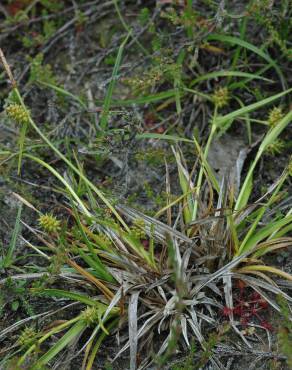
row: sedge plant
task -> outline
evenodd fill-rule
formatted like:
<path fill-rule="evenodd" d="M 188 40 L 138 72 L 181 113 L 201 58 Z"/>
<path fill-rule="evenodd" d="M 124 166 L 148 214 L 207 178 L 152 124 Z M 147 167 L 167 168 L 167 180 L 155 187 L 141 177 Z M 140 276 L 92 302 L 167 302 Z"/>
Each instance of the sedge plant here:
<path fill-rule="evenodd" d="M 286 272 L 264 263 L 264 255 L 291 246 L 292 210 L 283 215 L 271 215 L 270 211 L 282 197 L 282 189 L 291 171 L 291 163 L 263 196 L 249 204 L 253 188 L 253 177 L 258 164 L 269 146 L 275 142 L 291 120 L 292 112 L 269 118 L 273 122 L 262 141 L 237 194 L 232 183 L 225 179 L 219 184 L 208 162 L 208 154 L 213 140 L 218 132 L 224 132 L 237 118 L 249 119 L 248 114 L 275 101 L 289 93 L 289 89 L 221 116 L 219 111 L 231 100 L 230 91 L 236 87 L 234 83 L 225 88 L 218 88 L 211 97 L 192 88 L 206 79 L 222 77 L 242 77 L 241 87 L 252 79 L 263 79 L 262 72 L 251 74 L 238 71 L 219 71 L 197 79 L 186 85 L 181 81 L 176 81 L 174 89 L 123 101 L 122 105 L 150 103 L 168 99 L 175 101 L 178 115 L 181 111 L 181 99 L 184 94 L 196 94 L 214 104 L 210 133 L 205 146 L 201 146 L 197 139 L 187 139 L 171 135 L 141 134 L 138 139 L 150 138 L 178 142 L 192 142 L 200 165 L 189 172 L 181 150 L 177 147 L 172 147 L 178 170 L 178 179 L 182 192 L 175 201 L 169 201 L 153 218 L 123 204 L 114 206 L 101 191 L 89 180 L 77 158 L 70 160 L 39 129 L 23 99 L 1 50 L 0 56 L 12 84 L 15 101 L 6 108 L 7 115 L 21 126 L 18 170 L 24 157 L 47 169 L 64 187 L 63 192 L 71 205 L 66 207 L 70 220 L 69 224 L 51 214 L 39 214 L 39 227 L 29 229 L 43 246 L 42 249 L 27 243 L 48 262 L 47 275 L 56 275 L 58 279 L 71 278 L 74 284 L 64 283 L 61 288 L 55 279 L 47 279 L 44 286 L 35 284 L 31 289 L 31 294 L 57 298 L 62 302 L 69 301 L 77 307 L 64 322 L 53 322 L 49 329 L 42 328 L 27 341 L 23 341 L 27 328 L 17 342 L 17 367 L 29 362 L 33 370 L 56 363 L 66 349 L 78 344 L 78 354 L 84 352 L 83 369 L 92 370 L 100 346 L 107 336 L 123 328 L 127 333 L 115 358 L 130 349 L 130 369 L 144 368 L 153 361 L 151 354 L 154 336 L 158 333 L 163 338 L 156 355 L 166 354 L 176 334 L 176 346 L 191 346 L 193 336 L 215 366 L 221 365 L 219 360 L 206 344 L 206 333 L 217 328 L 217 322 L 222 311 L 227 312 L 231 325 L 247 345 L 251 345 L 240 330 L 242 323 L 238 321 L 234 311 L 234 280 L 241 281 L 256 292 L 275 309 L 280 311 L 279 305 L 267 292 L 282 295 L 288 302 L 292 300 L 271 277 L 277 276 L 291 281 L 292 277 Z M 25 150 L 24 143 L 28 127 L 32 129 L 78 179 L 79 183 L 67 179 L 50 164 Z M 210 34 L 209 39 L 235 45 L 255 53 L 269 64 L 266 68 L 274 68 L 285 86 L 280 68 L 265 52 L 238 38 Z M 127 38 L 119 50 L 110 86 L 106 96 L 101 122 L 102 129 L 107 129 L 114 84 Z M 142 363 L 138 365 L 137 358 L 141 349 L 146 349 Z M 15 243 L 14 241 L 5 264 L 9 267 Z M 15 328 L 2 330 L 0 338 Z M 167 176 L 166 189 L 170 192 L 170 180 Z M 57 342 L 51 341 L 58 334 Z M 84 190 L 79 192 L 80 183 Z M 57 90 L 57 86 L 48 86 Z"/>

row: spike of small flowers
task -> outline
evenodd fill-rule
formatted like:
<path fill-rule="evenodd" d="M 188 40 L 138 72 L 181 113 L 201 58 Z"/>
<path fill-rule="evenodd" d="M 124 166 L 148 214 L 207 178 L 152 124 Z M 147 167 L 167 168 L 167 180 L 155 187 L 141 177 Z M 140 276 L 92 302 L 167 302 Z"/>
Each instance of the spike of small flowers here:
<path fill-rule="evenodd" d="M 57 232 L 60 230 L 60 226 L 61 222 L 54 216 L 51 214 L 44 214 L 39 217 L 39 223 L 42 228 L 43 229 L 48 232 L 50 233 Z"/>
<path fill-rule="evenodd" d="M 266 152 L 271 155 L 274 156 L 281 153 L 285 147 L 285 144 L 283 140 L 277 139 L 279 140 L 276 140 L 272 143 L 267 146 L 266 148 Z"/>
<path fill-rule="evenodd" d="M 99 320 L 99 313 L 97 308 L 95 307 L 88 307 L 83 311 L 82 316 L 82 318 L 86 323 L 89 327 L 90 326 L 98 322 Z"/>
<path fill-rule="evenodd" d="M 35 330 L 34 329 L 30 327 L 26 327 L 22 332 L 18 338 L 18 343 L 22 346 L 28 347 L 29 346 L 33 343 L 36 338 L 37 334 Z"/>
<path fill-rule="evenodd" d="M 139 218 L 134 220 L 133 225 L 131 228 L 131 231 L 133 235 L 134 236 L 138 239 L 145 239 L 146 237 L 145 226 L 145 222 L 143 219 L 139 219 Z"/>
<path fill-rule="evenodd" d="M 269 126 L 274 127 L 284 116 L 283 112 L 281 107 L 274 107 L 274 108 L 270 110 L 268 117 L 268 121 L 267 121 Z"/>
<path fill-rule="evenodd" d="M 216 89 L 212 96 L 213 101 L 215 105 L 219 108 L 221 108 L 227 105 L 229 101 L 230 98 L 228 89 L 227 88 L 223 88 L 219 87 L 221 88 Z"/>
<path fill-rule="evenodd" d="M 7 106 L 6 110 L 5 110 L 8 117 L 12 119 L 19 124 L 23 125 L 29 123 L 29 112 L 22 106 L 18 104 L 15 103 L 8 106 Z"/>

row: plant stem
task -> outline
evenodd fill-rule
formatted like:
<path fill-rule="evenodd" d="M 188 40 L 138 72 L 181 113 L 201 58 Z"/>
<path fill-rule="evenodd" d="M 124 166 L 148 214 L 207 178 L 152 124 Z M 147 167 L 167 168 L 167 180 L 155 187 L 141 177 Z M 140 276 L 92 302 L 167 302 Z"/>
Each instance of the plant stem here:
<path fill-rule="evenodd" d="M 216 124 L 217 110 L 218 110 L 216 105 L 215 107 L 211 125 L 211 131 L 209 136 L 207 142 L 203 155 L 204 159 L 204 161 L 206 161 L 208 156 L 209 150 L 217 128 Z M 200 169 L 196 186 L 196 192 L 195 196 L 196 198 L 194 204 L 192 217 L 192 221 L 194 221 L 197 217 L 198 206 L 198 202 L 197 197 L 199 196 L 201 188 L 203 177 L 204 170 L 203 165 L 200 168 Z"/>

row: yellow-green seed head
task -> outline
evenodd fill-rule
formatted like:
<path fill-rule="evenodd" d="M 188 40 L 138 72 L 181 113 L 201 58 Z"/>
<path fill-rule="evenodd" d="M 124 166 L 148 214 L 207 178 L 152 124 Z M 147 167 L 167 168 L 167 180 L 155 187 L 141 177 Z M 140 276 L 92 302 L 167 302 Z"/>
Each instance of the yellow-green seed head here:
<path fill-rule="evenodd" d="M 131 232 L 135 238 L 136 237 L 138 239 L 145 239 L 146 237 L 145 226 L 145 222 L 143 219 L 139 219 L 139 218 L 134 220 L 133 225 L 131 228 Z"/>
<path fill-rule="evenodd" d="M 98 322 L 99 320 L 99 316 L 98 309 L 95 307 L 88 307 L 83 311 L 82 316 L 83 320 L 85 321 L 88 326 L 92 325 Z"/>
<path fill-rule="evenodd" d="M 271 110 L 270 110 L 268 118 L 268 122 L 267 120 L 269 126 L 274 127 L 284 116 L 283 112 L 281 107 L 275 107 Z"/>
<path fill-rule="evenodd" d="M 60 221 L 56 219 L 56 217 L 51 214 L 44 214 L 39 217 L 39 224 L 43 230 L 50 233 L 57 232 L 60 230 L 60 226 L 61 222 Z"/>
<path fill-rule="evenodd" d="M 30 328 L 31 327 L 26 327 L 22 332 L 18 338 L 18 344 L 21 346 L 29 347 L 34 341 L 36 338 L 37 334 L 34 329 Z"/>
<path fill-rule="evenodd" d="M 285 147 L 285 142 L 279 139 L 274 142 L 268 145 L 266 149 L 266 152 L 271 155 L 274 156 L 281 153 Z"/>
<path fill-rule="evenodd" d="M 212 96 L 213 101 L 215 105 L 219 108 L 221 108 L 227 105 L 229 105 L 228 104 L 230 97 L 229 92 L 227 88 L 223 88 L 219 87 L 221 88 L 216 89 Z"/>
<path fill-rule="evenodd" d="M 16 122 L 21 125 L 30 123 L 29 122 L 29 112 L 22 106 L 18 104 L 11 104 L 5 108 L 7 109 L 5 110 L 8 117 L 12 119 Z"/>

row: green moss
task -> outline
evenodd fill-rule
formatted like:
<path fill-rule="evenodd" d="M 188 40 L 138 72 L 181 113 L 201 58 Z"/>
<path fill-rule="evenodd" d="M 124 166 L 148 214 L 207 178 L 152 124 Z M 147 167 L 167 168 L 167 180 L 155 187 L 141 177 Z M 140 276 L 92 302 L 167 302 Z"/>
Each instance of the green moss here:
<path fill-rule="evenodd" d="M 149 166 L 154 167 L 161 165 L 163 165 L 166 154 L 165 150 L 160 148 L 157 149 L 153 148 L 155 149 L 142 150 L 137 153 L 136 152 L 135 158 L 136 160 L 141 161 L 145 161 Z"/>
<path fill-rule="evenodd" d="M 47 64 L 43 64 L 44 55 L 41 52 L 34 57 L 28 57 L 28 59 L 30 63 L 30 72 L 29 81 L 30 83 L 39 81 L 49 83 L 55 85 L 56 85 L 56 78 L 53 73 L 51 65 Z"/>

